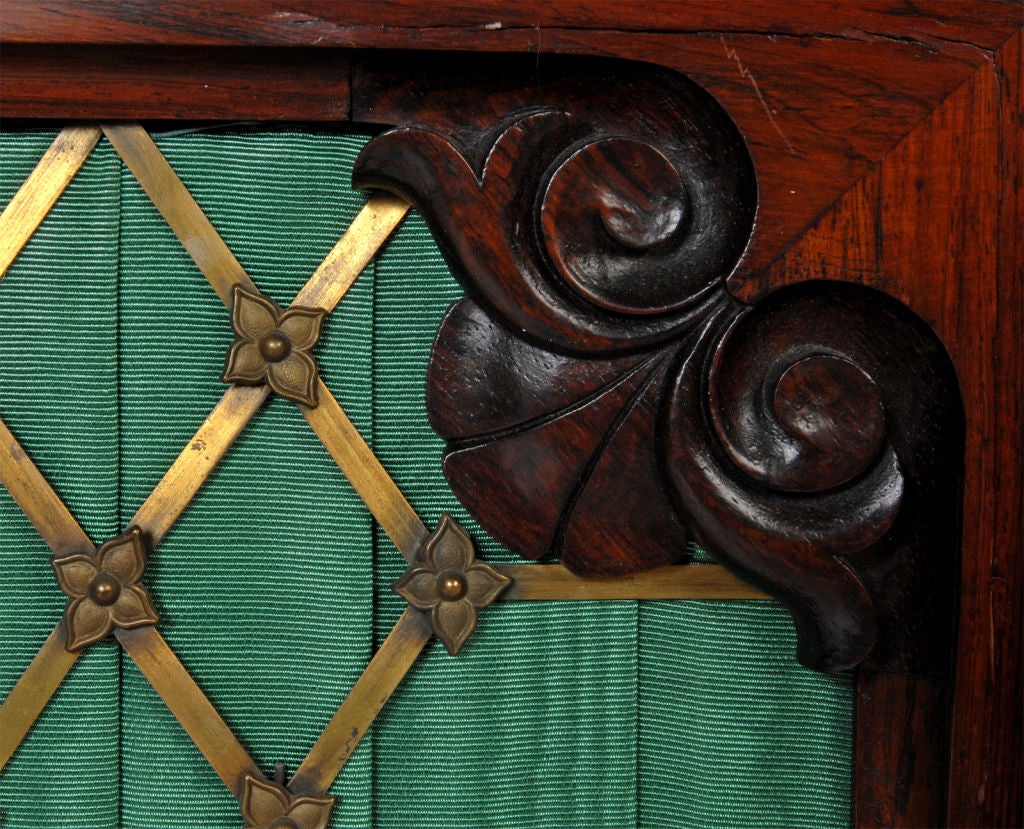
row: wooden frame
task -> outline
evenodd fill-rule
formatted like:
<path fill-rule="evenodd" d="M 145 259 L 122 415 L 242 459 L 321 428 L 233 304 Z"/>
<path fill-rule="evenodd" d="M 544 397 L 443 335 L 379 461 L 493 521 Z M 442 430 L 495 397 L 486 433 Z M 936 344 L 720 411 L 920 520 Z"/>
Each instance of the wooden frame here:
<path fill-rule="evenodd" d="M 953 359 L 966 414 L 961 582 L 955 689 L 936 687 L 930 679 L 884 672 L 861 678 L 857 736 L 856 825 L 1015 825 L 1021 823 L 1022 626 L 1024 495 L 1022 448 L 1024 252 L 1021 229 L 1022 10 L 1018 3 L 927 4 L 899 10 L 868 1 L 836 10 L 817 4 L 667 4 L 654 10 L 627 3 L 520 4 L 472 3 L 439 12 L 420 4 L 239 2 L 215 9 L 182 0 L 160 4 L 63 2 L 44 4 L 5 0 L 4 63 L 0 92 L 4 117 L 39 119 L 228 119 L 345 120 L 404 123 L 400 101 L 389 110 L 369 98 L 364 50 L 467 50 L 497 53 L 528 52 L 542 67 L 553 54 L 601 55 L 656 63 L 686 75 L 712 94 L 736 123 L 752 154 L 759 185 L 757 226 L 729 290 L 746 301 L 812 277 L 882 288 L 930 324 Z"/>

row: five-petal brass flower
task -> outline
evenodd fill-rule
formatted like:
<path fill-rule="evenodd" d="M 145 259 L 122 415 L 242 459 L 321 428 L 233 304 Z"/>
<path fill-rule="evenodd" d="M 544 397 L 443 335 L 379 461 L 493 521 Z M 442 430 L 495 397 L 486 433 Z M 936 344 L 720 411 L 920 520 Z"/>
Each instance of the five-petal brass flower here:
<path fill-rule="evenodd" d="M 316 389 L 318 369 L 310 353 L 318 338 L 325 310 L 295 306 L 283 312 L 275 303 L 263 296 L 235 286 L 233 293 L 232 323 L 236 336 L 228 355 L 222 379 L 226 382 L 247 385 L 260 385 L 267 383 L 279 395 L 312 407 L 317 406 Z"/>
<path fill-rule="evenodd" d="M 455 520 L 445 514 L 415 561 L 392 587 L 415 608 L 430 612 L 432 629 L 452 656 L 457 653 L 476 626 L 478 610 L 490 605 L 505 588 L 511 584 L 511 580 L 491 567 L 476 560 L 471 538 Z"/>
<path fill-rule="evenodd" d="M 66 649 L 73 652 L 106 637 L 114 627 L 133 628 L 155 623 L 159 620 L 147 592 L 139 583 L 145 567 L 145 553 L 140 529 L 132 527 L 123 534 L 103 544 L 95 555 L 76 554 L 52 560 L 59 587 L 69 598 L 64 617 L 67 633 Z"/>
<path fill-rule="evenodd" d="M 241 806 L 247 829 L 325 829 L 335 800 L 330 797 L 294 796 L 285 787 L 246 776 L 245 787 Z"/>

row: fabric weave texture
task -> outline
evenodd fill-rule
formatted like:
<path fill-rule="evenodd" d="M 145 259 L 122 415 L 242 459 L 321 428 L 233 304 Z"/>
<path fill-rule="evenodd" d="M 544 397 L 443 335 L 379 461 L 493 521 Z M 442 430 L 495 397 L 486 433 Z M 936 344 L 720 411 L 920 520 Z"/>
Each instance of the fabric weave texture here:
<path fill-rule="evenodd" d="M 457 658 L 430 644 L 336 782 L 333 827 L 824 827 L 849 825 L 851 680 L 808 672 L 796 663 L 793 624 L 774 602 L 500 602 L 482 613 L 478 630 Z M 0 414 L 96 542 L 119 533 L 224 392 L 220 374 L 232 335 L 227 311 L 127 169 L 103 141 L 0 284 Z M 271 398 L 151 557 L 145 578 L 161 614 L 160 630 L 264 772 L 283 760 L 293 772 L 404 607 L 390 587 L 406 566 L 291 402 Z M 0 826 L 9 829 L 64 827 L 153 829 L 239 827 L 235 801 L 133 664 L 111 641 L 88 649 L 0 778 Z M 439 469 L 443 443 L 427 425 L 423 390 L 430 345 L 446 308 L 462 294 L 419 215 L 411 214 L 327 321 L 316 353 L 323 378 L 429 527 L 448 511 L 472 532 L 485 561 L 516 561 L 474 523 L 449 490 Z M 234 130 L 167 133 L 157 143 L 260 289 L 286 307 L 367 199 L 349 186 L 353 161 L 368 138 L 350 133 Z M 62 604 L 42 541 L 6 492 L 0 490 L 0 696 L 6 695 L 60 616 Z M 0 136 L 0 202 L 7 202 L 54 137 L 52 133 L 9 133 Z"/>

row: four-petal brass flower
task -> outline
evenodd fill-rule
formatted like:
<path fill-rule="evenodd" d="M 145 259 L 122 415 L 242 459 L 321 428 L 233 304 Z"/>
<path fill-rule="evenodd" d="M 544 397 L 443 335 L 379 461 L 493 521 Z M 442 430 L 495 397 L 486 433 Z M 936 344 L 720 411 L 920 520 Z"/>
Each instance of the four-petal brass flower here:
<path fill-rule="evenodd" d="M 123 534 L 103 544 L 95 555 L 76 554 L 51 560 L 59 586 L 69 598 L 64 617 L 67 633 L 66 649 L 73 652 L 106 637 L 114 627 L 133 628 L 156 623 L 159 619 L 147 592 L 139 583 L 145 567 L 145 553 L 140 529 L 132 527 Z"/>
<path fill-rule="evenodd" d="M 245 787 L 241 806 L 247 829 L 322 829 L 326 827 L 335 799 L 330 797 L 294 796 L 285 787 L 246 776 Z"/>
<path fill-rule="evenodd" d="M 430 612 L 432 629 L 452 656 L 457 653 L 476 626 L 478 610 L 490 605 L 512 580 L 487 565 L 476 560 L 471 538 L 455 520 L 446 513 L 415 561 L 392 587 L 415 608 Z"/>
<path fill-rule="evenodd" d="M 228 355 L 222 379 L 226 382 L 247 385 L 260 385 L 267 383 L 279 395 L 312 407 L 317 405 L 316 395 L 317 367 L 310 353 L 318 338 L 325 310 L 294 306 L 283 312 L 277 305 L 265 297 L 235 286 L 233 293 L 232 323 L 236 336 Z"/>

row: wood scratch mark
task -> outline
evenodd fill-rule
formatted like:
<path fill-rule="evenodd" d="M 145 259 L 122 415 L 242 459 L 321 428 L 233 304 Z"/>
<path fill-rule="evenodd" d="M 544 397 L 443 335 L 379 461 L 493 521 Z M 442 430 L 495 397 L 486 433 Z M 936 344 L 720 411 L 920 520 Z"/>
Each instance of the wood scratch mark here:
<path fill-rule="evenodd" d="M 740 73 L 740 77 L 749 81 L 772 125 L 785 144 L 790 153 L 794 156 L 798 156 L 797 150 L 782 130 L 773 113 L 755 78 L 748 68 L 744 65 L 736 50 L 730 47 L 723 36 L 719 36 L 725 51 L 726 58 L 735 62 Z"/>
<path fill-rule="evenodd" d="M 993 677 L 997 676 L 996 632 L 996 622 L 997 606 L 1003 599 L 1008 588 L 1007 580 L 1001 576 L 995 575 L 990 579 L 989 596 L 989 663 L 990 675 Z M 1000 613 L 1001 620 L 1006 614 Z"/>

